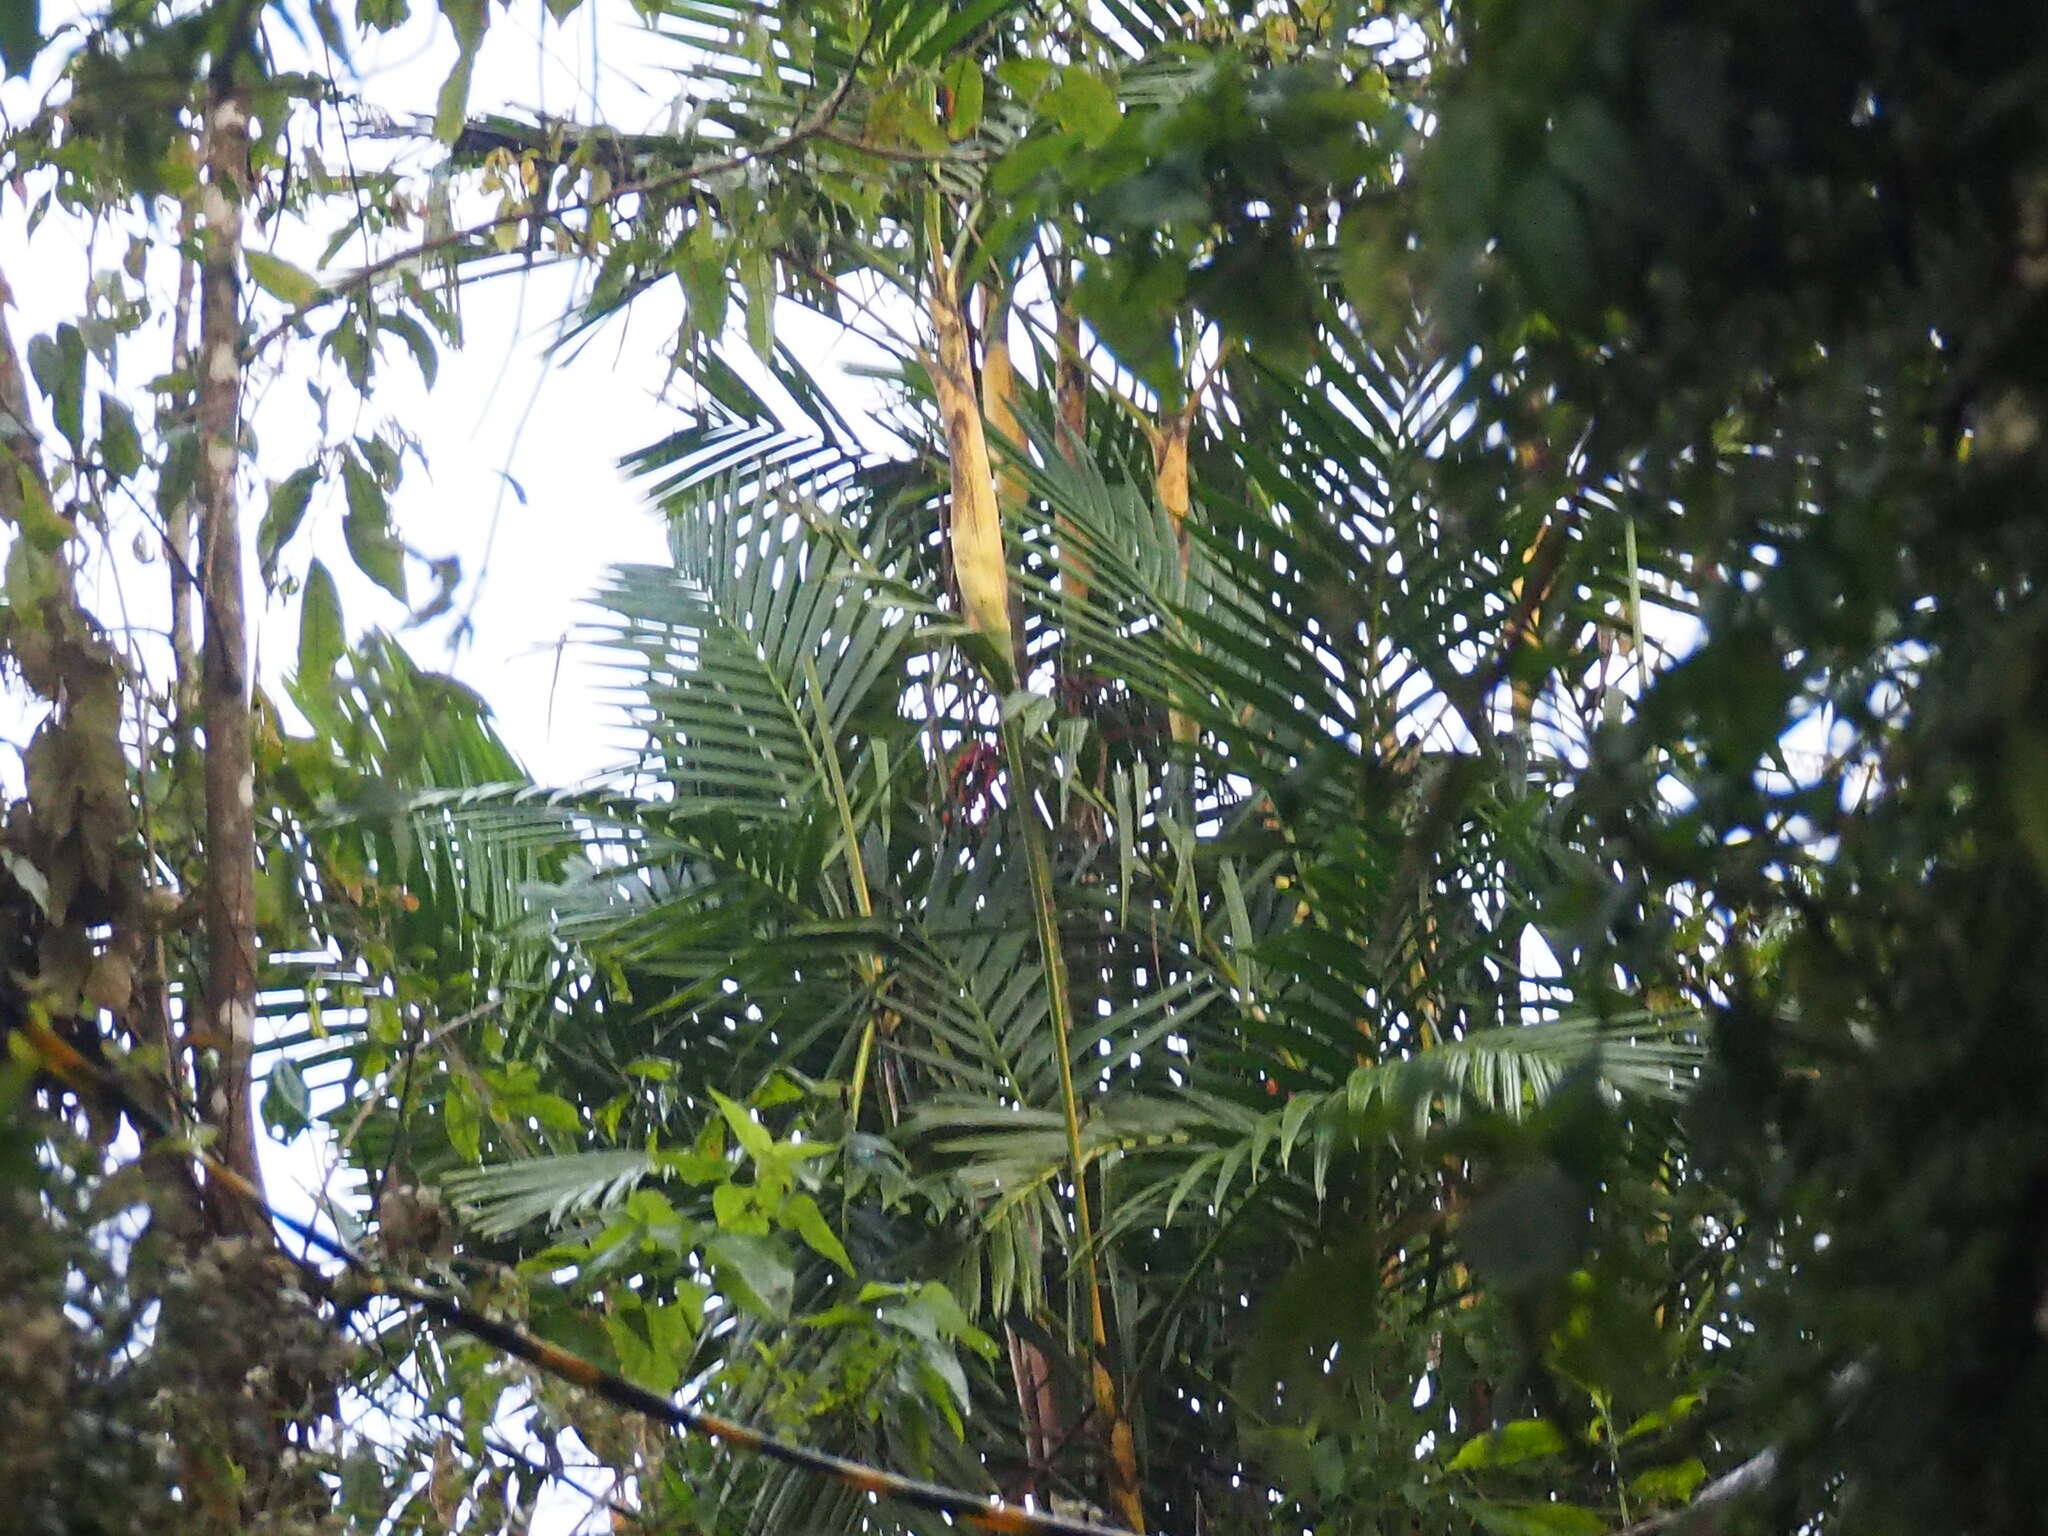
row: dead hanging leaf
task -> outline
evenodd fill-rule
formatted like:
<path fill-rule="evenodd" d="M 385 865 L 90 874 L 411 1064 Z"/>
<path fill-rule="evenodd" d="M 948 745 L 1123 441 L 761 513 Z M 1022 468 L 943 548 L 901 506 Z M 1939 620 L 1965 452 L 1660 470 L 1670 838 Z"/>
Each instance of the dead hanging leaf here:
<path fill-rule="evenodd" d="M 1022 506 L 1026 493 L 1022 467 L 1016 455 L 1022 452 L 1023 439 L 1015 409 L 1016 375 L 1009 337 L 1010 306 L 1006 297 L 989 304 L 985 325 L 982 397 L 986 433 L 997 440 L 997 451 L 1004 454 L 1003 466 L 996 478 L 998 509 L 1009 515 Z"/>
<path fill-rule="evenodd" d="M 109 950 L 94 962 L 83 989 L 84 1001 L 90 1008 L 107 1010 L 119 1014 L 125 1012 L 130 1002 L 133 985 L 133 971 L 129 959 L 117 950 Z"/>
<path fill-rule="evenodd" d="M 1001 515 L 981 412 L 977 401 L 963 309 L 953 272 L 937 257 L 930 305 L 938 347 L 931 374 L 947 439 L 951 496 L 950 535 L 952 560 L 963 612 L 970 627 L 989 641 L 1005 674 L 1011 668 L 1014 649 L 1009 611 L 1009 592 Z"/>
<path fill-rule="evenodd" d="M 1187 575 L 1189 559 L 1188 535 L 1185 524 L 1191 508 L 1189 450 L 1194 404 L 1189 404 L 1165 416 L 1152 434 L 1155 462 L 1155 494 L 1161 506 L 1169 513 L 1177 537 L 1181 575 Z M 1169 733 L 1178 746 L 1190 746 L 1198 736 L 1193 718 L 1185 711 L 1176 707 L 1169 710 Z"/>

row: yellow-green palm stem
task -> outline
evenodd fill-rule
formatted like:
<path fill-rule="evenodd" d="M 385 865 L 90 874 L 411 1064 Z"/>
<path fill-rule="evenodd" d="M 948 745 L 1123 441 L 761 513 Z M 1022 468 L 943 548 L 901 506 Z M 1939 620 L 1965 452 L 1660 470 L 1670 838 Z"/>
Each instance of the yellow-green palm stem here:
<path fill-rule="evenodd" d="M 1138 1493 L 1134 1442 L 1107 1364 L 1108 1334 L 1081 1136 L 1081 1120 L 1071 1052 L 1072 1000 L 1055 899 L 1046 830 L 1035 810 L 1035 796 L 1019 726 L 1007 721 L 1001 731 L 1031 887 L 1035 924 L 1044 961 L 1073 1191 L 1077 1243 L 1080 1250 L 1090 1327 L 1092 1395 L 1110 1439 L 1111 1503 L 1119 1519 L 1135 1532 L 1144 1530 L 1141 1498 Z"/>

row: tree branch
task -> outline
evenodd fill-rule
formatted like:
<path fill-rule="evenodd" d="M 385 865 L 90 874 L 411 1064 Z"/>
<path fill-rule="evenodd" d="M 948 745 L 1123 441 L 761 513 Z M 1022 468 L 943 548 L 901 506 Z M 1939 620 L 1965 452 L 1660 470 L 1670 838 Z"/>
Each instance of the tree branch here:
<path fill-rule="evenodd" d="M 632 196 L 647 196 L 776 157 L 824 134 L 851 94 L 870 37 L 864 35 L 849 63 L 846 73 L 818 109 L 786 133 L 753 150 L 744 150 L 556 205 L 548 211 L 551 216 L 594 210 Z M 536 216 L 536 209 L 521 209 L 439 235 L 369 263 L 297 307 L 247 345 L 242 352 L 244 361 L 254 358 L 282 336 L 298 327 L 310 314 L 372 286 L 381 277 L 444 250 L 469 243 L 500 229 Z"/>

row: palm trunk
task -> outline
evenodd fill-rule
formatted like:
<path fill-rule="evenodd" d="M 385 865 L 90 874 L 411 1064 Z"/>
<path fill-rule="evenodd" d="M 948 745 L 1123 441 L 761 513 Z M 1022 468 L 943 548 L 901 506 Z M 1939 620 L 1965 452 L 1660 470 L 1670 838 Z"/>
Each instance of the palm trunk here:
<path fill-rule="evenodd" d="M 950 547 L 963 610 L 969 626 L 990 642 L 999 687 L 1019 680 L 998 489 L 989 457 L 982 401 L 977 395 L 963 299 L 955 275 L 934 238 L 930 312 L 937 340 L 931 371 L 947 438 L 951 496 Z M 1047 830 L 1036 814 L 1028 782 L 1025 747 L 1017 727 L 1006 723 L 1002 732 L 1016 814 L 1021 828 L 1053 1023 L 1074 1192 L 1075 1240 L 1081 1254 L 1089 1321 L 1091 1394 L 1107 1440 L 1110 1502 L 1119 1519 L 1131 1530 L 1143 1531 L 1134 1441 L 1108 1368 L 1108 1330 L 1090 1209 L 1070 1046 L 1072 1002 L 1053 889 Z M 1007 383 L 996 383 L 996 400 L 1007 410 Z"/>

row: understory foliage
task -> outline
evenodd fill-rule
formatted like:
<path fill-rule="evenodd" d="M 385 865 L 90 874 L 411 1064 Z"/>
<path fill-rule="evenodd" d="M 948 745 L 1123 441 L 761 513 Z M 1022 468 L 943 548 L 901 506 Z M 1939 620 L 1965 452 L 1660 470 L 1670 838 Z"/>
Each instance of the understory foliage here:
<path fill-rule="evenodd" d="M 2 846 L 0 1488 L 28 1530 L 516 1531 L 568 1499 L 643 1532 L 939 1530 L 945 1522 L 705 1439 L 674 1437 L 305 1258 L 198 1151 L 261 1186 L 255 1124 L 335 1165 L 320 1219 L 378 1268 L 444 1289 L 640 1386 L 864 1462 L 1134 1530 L 1578 1533 L 1667 1529 L 2024 1532 L 2038 1523 L 2047 1371 L 2047 745 L 2041 718 L 2048 20 L 2025 8 L 1572 3 L 1210 6 L 640 0 L 630 18 L 689 82 L 666 131 L 482 113 L 468 99 L 491 8 L 442 0 L 459 58 L 431 114 L 371 124 L 352 97 L 351 42 L 407 24 L 405 0 L 300 8 L 221 0 L 53 24 L 10 5 L 0 47 L 24 97 L 3 151 L 22 218 L 91 228 L 86 311 L 0 348 L 0 513 L 10 529 L 0 641 L 32 732 Z M 591 784 L 532 784 L 476 694 L 346 616 L 311 531 L 339 517 L 351 563 L 420 624 L 449 612 L 463 573 L 405 541 L 407 465 L 435 447 L 374 409 L 380 368 L 435 369 L 472 284 L 543 261 L 578 274 L 573 340 L 679 288 L 676 426 L 626 465 L 670 536 L 668 560 L 617 569 L 596 599 L 638 753 Z M 162 560 L 167 639 L 107 628 L 82 578 L 132 536 Z M 285 682 L 248 678 L 242 545 L 263 593 L 298 616 Z M 263 385 L 305 377 L 319 440 L 265 440 Z M 887 359 L 851 378 L 796 347 L 805 309 Z"/>

